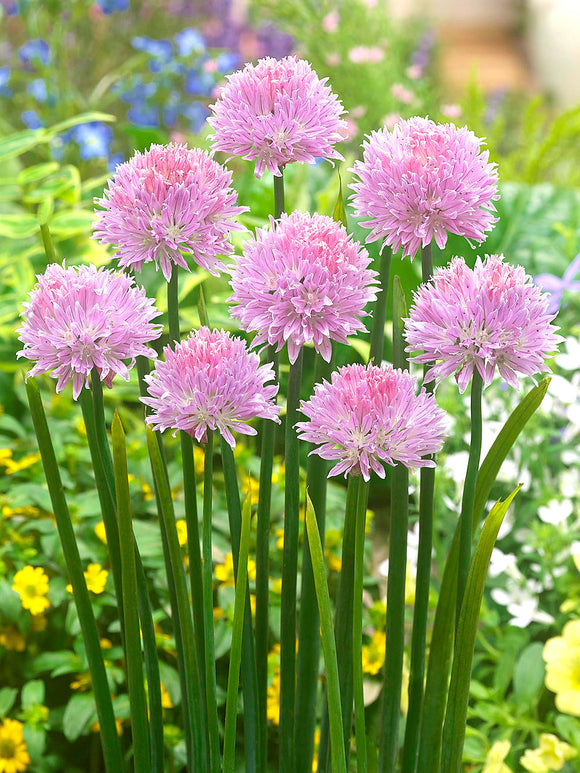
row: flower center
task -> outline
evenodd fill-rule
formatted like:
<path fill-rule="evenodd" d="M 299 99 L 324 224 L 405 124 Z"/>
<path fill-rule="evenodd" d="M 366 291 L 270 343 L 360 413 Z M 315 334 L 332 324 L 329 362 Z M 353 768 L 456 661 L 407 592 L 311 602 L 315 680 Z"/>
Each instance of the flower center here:
<path fill-rule="evenodd" d="M 35 585 L 29 584 L 31 585 L 27 585 L 25 589 L 25 593 L 28 597 L 33 598 L 37 596 L 38 594 L 37 588 Z"/>
<path fill-rule="evenodd" d="M 15 755 L 16 749 L 16 744 L 14 740 L 10 738 L 4 738 L 0 740 L 0 759 L 13 759 Z"/>

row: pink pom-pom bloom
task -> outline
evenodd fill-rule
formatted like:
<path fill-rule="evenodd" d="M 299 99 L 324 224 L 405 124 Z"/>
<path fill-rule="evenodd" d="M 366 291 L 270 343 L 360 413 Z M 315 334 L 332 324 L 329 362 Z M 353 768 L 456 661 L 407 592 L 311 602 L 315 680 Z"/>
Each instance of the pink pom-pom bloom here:
<path fill-rule="evenodd" d="M 271 363 L 260 366 L 259 355 L 249 352 L 244 341 L 222 330 L 211 331 L 206 327 L 201 327 L 173 349 L 169 346 L 164 349 L 165 361 L 158 361 L 154 370 L 146 378 L 150 397 L 142 397 L 141 401 L 153 409 L 153 413 L 145 420 L 156 430 L 163 431 L 167 429 L 183 430 L 200 442 L 206 439 L 207 429 L 218 430 L 231 447 L 236 447 L 232 431 L 255 436 L 256 430 L 244 423 L 256 417 L 278 421 L 279 407 L 272 401 L 278 390 L 278 385 L 269 383 L 275 378 Z"/>
<path fill-rule="evenodd" d="M 319 447 L 310 451 L 325 459 L 339 462 L 330 471 L 329 476 L 350 473 L 361 476 L 368 481 L 373 469 L 381 479 L 385 477 L 384 464 L 394 465 L 399 462 L 409 468 L 434 466 L 434 461 L 422 457 L 435 453 L 441 449 L 445 434 L 444 412 L 438 408 L 434 397 L 423 390 L 416 395 L 416 381 L 406 371 L 396 370 L 387 364 L 380 366 L 355 364 L 344 367 L 333 373 L 330 382 L 325 381 L 315 386 L 314 394 L 307 402 L 302 402 L 300 410 L 310 420 L 296 423 L 300 438 Z"/>
<path fill-rule="evenodd" d="M 73 399 L 77 399 L 83 387 L 89 385 L 89 373 L 96 367 L 102 381 L 110 387 L 115 373 L 128 382 L 129 371 L 138 355 L 155 358 L 157 352 L 145 344 L 161 336 L 162 326 L 150 323 L 159 313 L 142 288 L 136 286 L 126 274 L 93 266 L 65 267 L 54 263 L 49 265 L 30 294 L 30 301 L 23 304 L 25 320 L 18 332 L 24 347 L 17 355 L 37 362 L 27 375 L 34 376 L 50 371 L 52 377 L 58 379 L 56 391 L 60 393 L 72 379 Z M 128 367 L 124 360 L 131 360 Z"/>
<path fill-rule="evenodd" d="M 426 374 L 426 381 L 440 380 L 454 373 L 461 393 L 465 391 L 476 367 L 486 386 L 492 382 L 496 366 L 507 383 L 518 388 L 518 373 L 530 376 L 548 370 L 544 360 L 562 340 L 551 323 L 555 315 L 548 312 L 548 298 L 533 282 L 521 266 L 514 267 L 504 262 L 504 256 L 492 255 L 478 258 L 472 271 L 461 257 L 454 257 L 447 267 L 437 268 L 429 283 L 420 286 L 414 297 L 414 304 L 406 321 L 405 332 L 407 351 L 423 350 L 414 361 L 433 365 Z"/>
<path fill-rule="evenodd" d="M 280 175 L 285 165 L 295 161 L 313 163 L 316 157 L 343 159 L 333 146 L 342 140 L 345 123 L 340 116 L 345 112 L 341 103 L 326 83 L 326 79 L 320 79 L 307 61 L 289 57 L 279 60 L 268 58 L 260 59 L 256 65 L 248 64 L 243 69 L 227 76 L 227 82 L 218 100 L 211 108 L 214 114 L 208 121 L 215 131 L 213 142 L 214 149 L 255 161 L 255 176 L 261 177 L 266 168 L 276 175 Z"/>
<path fill-rule="evenodd" d="M 342 225 L 329 217 L 295 211 L 289 215 L 283 214 L 279 222 L 257 230 L 255 238 L 245 241 L 243 255 L 231 271 L 233 293 L 229 301 L 238 305 L 229 312 L 240 321 L 242 329 L 257 332 L 253 346 L 265 343 L 277 346 L 278 352 L 287 341 L 290 362 L 294 363 L 303 345 L 310 342 L 327 362 L 331 357 L 331 340 L 347 343 L 347 336 L 366 329 L 358 317 L 365 316 L 365 305 L 376 298 L 376 272 L 368 269 L 370 259 L 366 250 L 350 238 Z"/>
<path fill-rule="evenodd" d="M 363 160 L 355 162 L 353 172 L 359 177 L 350 186 L 354 191 L 352 203 L 357 216 L 371 218 L 360 223 L 371 230 L 366 242 L 381 240 L 395 251 L 403 247 L 403 256 L 414 257 L 420 246 L 426 247 L 434 240 L 441 249 L 446 245 L 448 231 L 481 243 L 496 221 L 494 200 L 499 199 L 496 165 L 489 162 L 489 152 L 481 150 L 482 141 L 466 128 L 459 128 L 452 124 L 436 124 L 427 118 L 415 117 L 396 124 L 391 132 L 385 129 L 372 133 L 363 144 Z"/>
<path fill-rule="evenodd" d="M 103 208 L 95 212 L 98 218 L 93 225 L 94 236 L 101 244 L 111 244 L 117 249 L 120 265 L 140 271 L 144 263 L 154 262 L 169 282 L 174 264 L 190 270 L 184 254 L 215 276 L 224 269 L 219 256 L 232 254 L 230 232 L 245 228 L 231 220 L 248 208 L 236 206 L 236 192 L 230 187 L 232 173 L 216 162 L 209 153 L 200 149 L 188 149 L 185 145 L 171 144 L 166 146 L 153 145 L 143 153 L 138 152 L 128 161 L 118 166 L 101 199 L 94 201 Z"/>

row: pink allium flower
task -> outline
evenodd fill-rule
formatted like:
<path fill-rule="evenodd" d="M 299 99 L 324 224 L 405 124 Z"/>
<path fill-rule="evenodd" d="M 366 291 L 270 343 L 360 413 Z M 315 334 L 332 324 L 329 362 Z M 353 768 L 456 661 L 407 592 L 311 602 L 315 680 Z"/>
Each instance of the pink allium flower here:
<path fill-rule="evenodd" d="M 388 363 L 381 366 L 355 364 L 344 367 L 333 373 L 330 382 L 325 381 L 315 386 L 314 394 L 307 402 L 302 402 L 300 410 L 309 420 L 295 424 L 301 439 L 319 446 L 311 451 L 325 459 L 339 462 L 330 471 L 329 476 L 350 473 L 361 476 L 368 481 L 373 469 L 381 479 L 385 477 L 384 462 L 394 466 L 398 461 L 409 468 L 434 466 L 434 461 L 422 457 L 438 452 L 442 446 L 445 432 L 444 413 L 437 405 L 434 397 L 423 390 L 416 396 L 416 382 L 407 371 L 393 369 Z"/>
<path fill-rule="evenodd" d="M 340 15 L 338 10 L 334 9 L 327 14 L 322 20 L 322 27 L 325 32 L 330 33 L 334 33 L 338 28 L 340 20 Z"/>
<path fill-rule="evenodd" d="M 372 47 L 362 46 L 356 46 L 349 50 L 348 55 L 350 61 L 354 63 L 378 63 L 382 61 L 385 54 L 383 49 L 377 46 Z"/>
<path fill-rule="evenodd" d="M 514 267 L 504 262 L 504 256 L 491 255 L 477 261 L 472 271 L 461 257 L 454 257 L 448 266 L 436 270 L 430 282 L 420 286 L 414 297 L 414 304 L 406 321 L 405 334 L 409 351 L 423 350 L 414 361 L 433 365 L 426 374 L 426 381 L 440 380 L 454 373 L 460 392 L 464 393 L 476 367 L 486 386 L 492 382 L 496 366 L 506 382 L 518 389 L 517 373 L 532 376 L 548 369 L 543 360 L 555 350 L 561 339 L 551 322 L 556 315 L 548 313 L 548 298 L 534 283 L 521 266 Z"/>
<path fill-rule="evenodd" d="M 406 70 L 406 74 L 409 79 L 414 80 L 418 80 L 422 77 L 423 73 L 423 69 L 420 65 L 416 64 L 411 64 Z"/>
<path fill-rule="evenodd" d="M 156 352 L 145 344 L 161 336 L 162 326 L 150 324 L 159 313 L 142 288 L 135 286 L 131 278 L 125 274 L 93 266 L 65 267 L 54 263 L 49 265 L 30 294 L 30 300 L 24 304 L 24 323 L 18 331 L 24 347 L 17 355 L 37 362 L 27 375 L 34 376 L 50 371 L 52 377 L 58 379 L 56 391 L 60 393 L 72 379 L 74 400 L 78 398 L 83 386 L 88 386 L 89 373 L 96 367 L 102 380 L 110 387 L 115 373 L 128 382 L 129 371 L 138 355 L 155 358 Z M 131 360 L 128 367 L 123 360 Z"/>
<path fill-rule="evenodd" d="M 232 448 L 236 446 L 232 430 L 249 435 L 256 435 L 256 430 L 244 423 L 258 416 L 278 422 L 279 409 L 273 401 L 279 385 L 267 383 L 274 380 L 273 364 L 261 365 L 257 354 L 249 352 L 244 341 L 222 330 L 211 331 L 206 327 L 202 327 L 172 349 L 169 345 L 164 350 L 165 361 L 158 361 L 154 370 L 146 378 L 150 397 L 141 398 L 142 402 L 152 408 L 154 412 L 145 420 L 156 430 L 163 431 L 167 429 L 182 430 L 193 436 L 198 441 L 205 441 L 207 429 L 219 431 Z"/>
<path fill-rule="evenodd" d="M 94 224 L 94 236 L 101 244 L 113 244 L 118 251 L 120 265 L 139 271 L 144 263 L 153 261 L 168 281 L 174 264 L 190 270 L 183 253 L 215 276 L 224 268 L 218 256 L 231 254 L 233 249 L 229 239 L 231 231 L 244 230 L 243 226 L 231 220 L 248 208 L 236 206 L 236 192 L 230 187 L 232 173 L 216 162 L 209 153 L 200 149 L 189 149 L 184 145 L 171 144 L 167 146 L 153 145 L 143 153 L 138 152 L 128 161 L 118 166 L 101 199 L 95 200 L 104 210 L 96 212 L 98 219 Z"/>
<path fill-rule="evenodd" d="M 307 61 L 289 57 L 279 60 L 268 57 L 260 60 L 256 65 L 248 64 L 241 70 L 227 76 L 228 82 L 217 102 L 210 107 L 215 115 L 207 120 L 216 132 L 213 141 L 214 149 L 255 161 L 255 176 L 261 177 L 266 168 L 275 175 L 280 175 L 285 165 L 294 161 L 311 163 L 318 157 L 343 159 L 333 146 L 341 140 L 344 121 L 339 117 L 345 112 L 341 103 L 326 83 L 326 79 L 320 80 Z"/>
<path fill-rule="evenodd" d="M 408 105 L 412 104 L 415 99 L 415 95 L 414 92 L 406 88 L 403 84 L 397 83 L 392 85 L 391 89 L 391 93 L 393 97 L 402 103 Z"/>
<path fill-rule="evenodd" d="M 441 113 L 452 120 L 455 120 L 461 117 L 462 113 L 462 109 L 461 106 L 455 103 L 449 103 L 441 106 Z"/>
<path fill-rule="evenodd" d="M 360 224 L 372 230 L 366 241 L 382 240 L 395 250 L 403 247 L 403 255 L 413 258 L 420 246 L 427 246 L 434 239 L 439 247 L 445 247 L 448 231 L 481 242 L 496 220 L 493 215 L 498 194 L 496 165 L 489 162 L 489 151 L 481 151 L 482 141 L 466 128 L 459 128 L 452 124 L 437 124 L 426 118 L 415 117 L 398 123 L 391 132 L 384 130 L 373 132 L 363 145 L 363 160 L 355 162 L 353 170 L 359 179 L 350 185 L 355 192 L 351 198 L 356 215 L 371 218 Z"/>
<path fill-rule="evenodd" d="M 289 215 L 283 214 L 279 222 L 257 230 L 255 238 L 245 241 L 243 255 L 231 271 L 233 293 L 229 300 L 237 305 L 229 312 L 240 321 L 242 329 L 257 332 L 253 345 L 268 343 L 280 350 L 287 341 L 290 362 L 295 362 L 302 346 L 310 341 L 327 362 L 331 356 L 331 340 L 347 343 L 347 336 L 366 329 L 358 317 L 365 316 L 365 305 L 376 298 L 376 272 L 368 269 L 370 259 L 366 250 L 351 239 L 342 225 L 330 218 L 316 214 L 312 215 L 296 211 Z"/>

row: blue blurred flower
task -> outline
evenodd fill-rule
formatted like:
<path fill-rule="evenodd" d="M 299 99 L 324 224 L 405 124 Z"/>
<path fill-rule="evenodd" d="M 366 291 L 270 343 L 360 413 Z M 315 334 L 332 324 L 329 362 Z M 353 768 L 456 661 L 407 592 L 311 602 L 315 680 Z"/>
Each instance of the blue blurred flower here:
<path fill-rule="evenodd" d="M 144 51 L 157 59 L 161 62 L 169 62 L 173 56 L 173 46 L 171 42 L 167 40 L 158 40 L 144 36 L 133 37 L 131 42 L 133 47 L 137 50 Z"/>
<path fill-rule="evenodd" d="M 177 49 L 178 56 L 188 56 L 193 53 L 202 53 L 205 49 L 205 42 L 203 37 L 199 31 L 193 28 L 187 28 L 174 36 Z"/>
<path fill-rule="evenodd" d="M 28 83 L 27 88 L 27 92 L 36 99 L 37 102 L 45 102 L 48 97 L 48 93 L 46 84 L 43 79 L 34 79 Z"/>
<path fill-rule="evenodd" d="M 182 110 L 182 102 L 180 94 L 176 91 L 172 91 L 165 103 L 163 107 L 163 121 L 164 125 L 170 128 L 174 127 Z"/>
<path fill-rule="evenodd" d="M 224 52 L 219 54 L 216 61 L 217 63 L 217 69 L 219 73 L 224 74 L 229 73 L 238 68 L 241 63 L 241 58 L 239 54 L 234 52 Z"/>
<path fill-rule="evenodd" d="M 41 39 L 34 39 L 26 42 L 18 51 L 19 57 L 24 64 L 35 64 L 39 63 L 46 66 L 51 60 L 50 50 L 47 42 Z"/>
<path fill-rule="evenodd" d="M 534 277 L 534 282 L 544 290 L 549 293 L 548 312 L 552 314 L 558 312 L 564 291 L 575 292 L 580 292 L 580 281 L 573 281 L 576 276 L 580 273 L 580 253 L 571 262 L 561 278 L 551 274 L 541 274 Z"/>
<path fill-rule="evenodd" d="M 102 10 L 104 14 L 108 15 L 112 14 L 116 12 L 120 12 L 125 11 L 129 9 L 129 0 L 96 0 L 96 5 Z"/>
<path fill-rule="evenodd" d="M 113 137 L 113 133 L 111 127 L 104 123 L 100 122 L 91 122 L 74 127 L 70 132 L 70 136 L 78 145 L 81 159 L 86 160 L 97 158 L 107 158 L 109 155 L 111 142 Z"/>
<path fill-rule="evenodd" d="M 124 162 L 124 154 L 119 152 L 114 154 L 109 157 L 107 164 L 107 168 L 109 172 L 114 172 L 116 167 L 120 164 Z"/>
<path fill-rule="evenodd" d="M 143 103 L 135 103 L 129 108 L 127 115 L 128 119 L 137 126 L 154 128 L 159 126 L 159 117 L 157 108 Z"/>
<path fill-rule="evenodd" d="M 182 111 L 183 115 L 189 122 L 191 130 L 195 133 L 199 133 L 204 128 L 207 117 L 211 114 L 206 106 L 200 102 L 196 101 L 187 105 L 185 105 Z"/>
<path fill-rule="evenodd" d="M 215 84 L 214 77 L 209 73 L 192 69 L 191 69 L 186 72 L 185 81 L 185 90 L 190 94 L 196 96 L 209 96 L 212 94 Z"/>
<path fill-rule="evenodd" d="M 157 87 L 155 83 L 144 83 L 140 75 L 138 78 L 132 81 L 129 87 L 122 91 L 118 88 L 115 90 L 120 91 L 120 98 L 127 103 L 142 102 L 156 93 Z"/>
<path fill-rule="evenodd" d="M 27 110 L 22 112 L 21 119 L 25 126 L 29 129 L 35 130 L 43 127 L 44 125 L 43 121 L 40 118 L 35 110 Z"/>
<path fill-rule="evenodd" d="M 11 96 L 12 92 L 8 85 L 10 79 L 11 71 L 9 67 L 5 66 L 0 67 L 0 95 L 7 96 Z"/>

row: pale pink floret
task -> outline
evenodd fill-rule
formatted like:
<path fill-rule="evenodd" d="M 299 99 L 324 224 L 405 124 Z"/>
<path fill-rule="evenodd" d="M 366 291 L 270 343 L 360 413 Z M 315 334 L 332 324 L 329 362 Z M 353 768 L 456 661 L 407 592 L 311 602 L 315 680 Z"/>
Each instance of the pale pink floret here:
<path fill-rule="evenodd" d="M 329 476 L 351 473 L 369 481 L 371 470 L 384 479 L 385 475 L 384 464 L 394 465 L 399 462 L 409 468 L 434 466 L 434 461 L 424 457 L 435 453 L 441 449 L 445 432 L 444 412 L 438 408 L 434 397 L 423 390 L 416 395 L 416 381 L 406 371 L 396 370 L 387 364 L 380 366 L 354 364 L 344 367 L 333 373 L 330 382 L 325 381 L 315 386 L 314 394 L 307 402 L 302 402 L 300 410 L 310 419 L 296 424 L 300 439 L 318 446 L 311 451 L 324 459 L 338 462 L 330 471 Z"/>
<path fill-rule="evenodd" d="M 494 201 L 499 198 L 496 165 L 489 162 L 489 152 L 481 149 L 482 141 L 466 128 L 459 128 L 452 124 L 437 124 L 426 118 L 415 117 L 396 124 L 391 131 L 384 129 L 372 133 L 363 144 L 363 160 L 355 162 L 353 170 L 357 177 L 350 187 L 354 190 L 352 204 L 357 216 L 368 219 L 360 223 L 371 230 L 366 242 L 380 241 L 396 250 L 402 248 L 404 256 L 414 257 L 419 247 L 425 247 L 433 241 L 442 249 L 446 244 L 448 233 L 458 234 L 476 242 L 482 242 L 496 221 Z"/>
<path fill-rule="evenodd" d="M 326 83 L 327 79 L 320 79 L 307 61 L 290 56 L 283 59 L 263 58 L 256 65 L 248 64 L 243 69 L 227 76 L 227 82 L 217 102 L 210 107 L 214 115 L 207 121 L 214 128 L 213 148 L 250 160 L 255 160 L 255 175 L 261 178 L 266 168 L 275 175 L 280 175 L 285 165 L 294 161 L 312 163 L 318 157 L 330 159 L 343 159 L 333 146 L 342 140 L 345 124 L 341 117 L 344 111 L 341 103 Z"/>
<path fill-rule="evenodd" d="M 448 266 L 436 270 L 430 282 L 419 287 L 405 327 L 407 351 L 423 351 L 414 358 L 416 362 L 430 364 L 425 381 L 437 381 L 454 374 L 461 393 L 465 391 L 476 367 L 486 386 L 492 382 L 496 368 L 507 383 L 518 389 L 518 374 L 533 376 L 549 369 L 543 360 L 557 349 L 557 344 L 562 340 L 551 323 L 556 315 L 548 313 L 548 296 L 539 289 L 521 266 L 513 267 L 501 256 L 491 255 L 478 259 L 473 270 L 468 267 L 463 258 L 454 257 Z"/>
<path fill-rule="evenodd" d="M 214 275 L 225 269 L 219 257 L 231 255 L 233 248 L 229 238 L 232 231 L 244 230 L 243 226 L 231 219 L 248 209 L 236 205 L 236 193 L 231 187 L 232 173 L 216 162 L 209 153 L 200 149 L 189 149 L 184 144 L 153 145 L 143 153 L 137 152 L 129 161 L 118 166 L 101 199 L 94 201 L 103 209 L 95 211 L 98 218 L 93 225 L 94 236 L 100 243 L 113 245 L 117 249 L 120 265 L 140 271 L 144 263 L 153 261 L 169 281 L 174 264 L 190 271 L 187 257 Z"/>
<path fill-rule="evenodd" d="M 158 361 L 152 373 L 146 376 L 149 396 L 141 398 L 142 402 L 152 408 L 154 412 L 145 420 L 156 430 L 184 430 L 198 441 L 205 441 L 207 429 L 218 430 L 231 447 L 236 447 L 232 431 L 254 436 L 257 431 L 246 423 L 256 417 L 278 421 L 279 407 L 273 402 L 279 385 L 270 383 L 275 377 L 271 363 L 260 366 L 259 355 L 249 352 L 244 341 L 222 330 L 211 331 L 206 327 L 202 327 L 172 349 L 169 345 L 164 350 L 165 361 Z"/>
<path fill-rule="evenodd" d="M 157 352 L 145 344 L 160 337 L 163 326 L 150 323 L 159 313 L 142 288 L 135 286 L 131 278 L 123 273 L 92 266 L 66 267 L 51 263 L 30 294 L 30 300 L 23 304 L 25 321 L 18 331 L 24 347 L 17 355 L 37 362 L 26 376 L 35 376 L 50 371 L 53 378 L 58 379 L 56 391 L 60 393 L 72 379 L 73 399 L 77 399 L 83 387 L 89 387 L 89 373 L 96 367 L 102 381 L 111 387 L 114 374 L 129 381 L 129 371 L 138 355 L 155 358 Z"/>
<path fill-rule="evenodd" d="M 252 345 L 268 344 L 276 346 L 278 351 L 287 343 L 290 362 L 294 363 L 303 345 L 310 342 L 326 361 L 330 360 L 333 340 L 347 344 L 347 336 L 366 329 L 359 317 L 368 315 L 364 310 L 367 303 L 376 298 L 376 272 L 369 269 L 370 258 L 366 250 L 350 238 L 343 226 L 332 218 L 295 211 L 289 215 L 284 214 L 278 223 L 271 221 L 270 225 L 257 230 L 255 238 L 245 241 L 244 252 L 231 272 L 233 293 L 229 300 L 236 305 L 229 312 L 240 321 L 242 329 L 257 332 Z"/>

